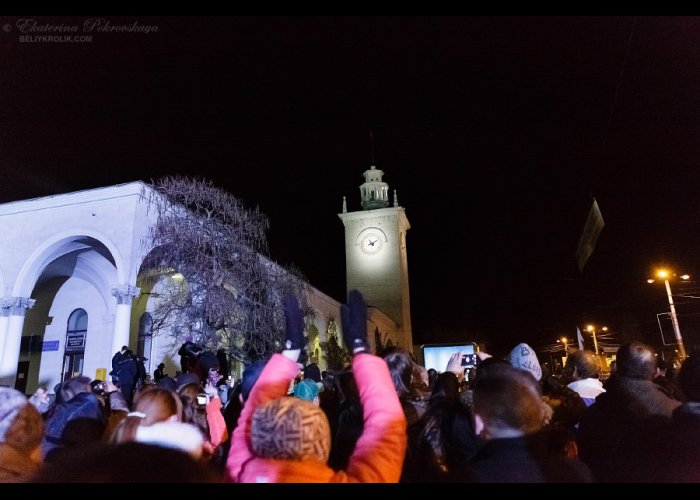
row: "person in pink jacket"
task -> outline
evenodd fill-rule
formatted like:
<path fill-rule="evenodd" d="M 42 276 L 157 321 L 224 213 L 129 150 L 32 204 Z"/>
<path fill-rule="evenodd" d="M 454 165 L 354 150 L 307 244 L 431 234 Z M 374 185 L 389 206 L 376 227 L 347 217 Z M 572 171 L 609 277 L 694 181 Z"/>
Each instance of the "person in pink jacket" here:
<path fill-rule="evenodd" d="M 330 449 L 330 433 L 328 421 L 322 410 L 309 401 L 285 396 L 290 383 L 298 371 L 297 360 L 304 342 L 303 331 L 303 318 L 296 298 L 290 295 L 284 299 L 287 341 L 283 352 L 272 356 L 254 386 L 244 407 L 233 435 L 231 449 L 227 463 L 228 481 L 240 482 L 398 482 L 403 464 L 406 444 L 406 424 L 404 415 L 384 360 L 371 354 L 367 340 L 366 306 L 360 293 L 353 289 L 348 296 L 348 305 L 341 305 L 341 318 L 345 344 L 353 354 L 352 367 L 359 391 L 364 414 L 364 429 L 349 460 L 346 470 L 335 471 L 326 464 Z"/>

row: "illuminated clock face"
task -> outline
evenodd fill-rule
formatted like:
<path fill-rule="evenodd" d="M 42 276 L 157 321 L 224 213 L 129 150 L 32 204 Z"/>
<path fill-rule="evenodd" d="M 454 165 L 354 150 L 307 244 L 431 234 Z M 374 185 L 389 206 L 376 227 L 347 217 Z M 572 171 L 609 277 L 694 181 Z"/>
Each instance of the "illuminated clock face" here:
<path fill-rule="evenodd" d="M 375 233 L 366 233 L 363 237 L 360 243 L 360 247 L 362 251 L 366 254 L 370 255 L 377 254 L 382 248 L 383 242 L 381 236 Z"/>

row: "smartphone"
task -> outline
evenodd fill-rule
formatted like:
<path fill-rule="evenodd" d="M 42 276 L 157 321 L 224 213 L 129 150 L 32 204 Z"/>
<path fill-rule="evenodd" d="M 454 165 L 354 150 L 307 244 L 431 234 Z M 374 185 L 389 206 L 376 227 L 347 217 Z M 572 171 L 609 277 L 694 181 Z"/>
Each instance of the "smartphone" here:
<path fill-rule="evenodd" d="M 468 355 L 461 360 L 462 367 L 475 367 L 477 360 L 476 354 L 478 347 L 475 342 L 466 342 L 462 343 L 440 344 L 426 344 L 422 346 L 423 360 L 426 369 L 432 368 L 439 372 L 444 372 L 451 357 L 456 353 L 461 352 Z"/>
<path fill-rule="evenodd" d="M 208 396 L 205 394 L 200 394 L 198 395 L 197 396 L 197 405 L 200 406 L 206 406 L 206 405 L 208 402 Z"/>
<path fill-rule="evenodd" d="M 464 367 L 472 368 L 477 366 L 479 361 L 479 357 L 475 354 L 463 354 L 461 365 Z"/>

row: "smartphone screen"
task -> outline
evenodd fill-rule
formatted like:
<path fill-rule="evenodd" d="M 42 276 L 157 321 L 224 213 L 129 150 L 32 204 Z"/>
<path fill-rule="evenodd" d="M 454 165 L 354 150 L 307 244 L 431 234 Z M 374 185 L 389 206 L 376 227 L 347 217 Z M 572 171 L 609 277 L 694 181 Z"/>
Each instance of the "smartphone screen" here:
<path fill-rule="evenodd" d="M 422 347 L 424 360 L 424 365 L 426 369 L 432 368 L 440 372 L 445 371 L 450 358 L 455 353 L 461 352 L 473 357 L 469 360 L 476 358 L 476 349 L 474 343 L 466 343 L 462 344 L 442 345 L 425 345 Z"/>

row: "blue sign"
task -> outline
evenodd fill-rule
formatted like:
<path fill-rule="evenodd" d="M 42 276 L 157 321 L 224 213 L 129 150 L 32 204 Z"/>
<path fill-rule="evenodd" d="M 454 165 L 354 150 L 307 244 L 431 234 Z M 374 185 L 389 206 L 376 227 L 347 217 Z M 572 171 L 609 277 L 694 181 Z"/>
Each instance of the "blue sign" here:
<path fill-rule="evenodd" d="M 42 344 L 42 350 L 43 352 L 50 351 L 58 351 L 59 345 L 59 341 L 57 340 L 53 340 L 55 341 L 44 341 Z"/>

